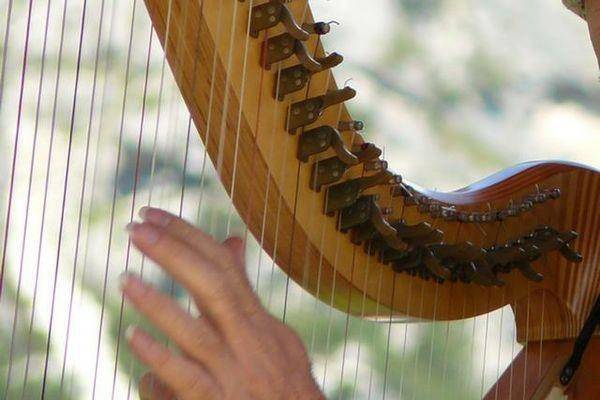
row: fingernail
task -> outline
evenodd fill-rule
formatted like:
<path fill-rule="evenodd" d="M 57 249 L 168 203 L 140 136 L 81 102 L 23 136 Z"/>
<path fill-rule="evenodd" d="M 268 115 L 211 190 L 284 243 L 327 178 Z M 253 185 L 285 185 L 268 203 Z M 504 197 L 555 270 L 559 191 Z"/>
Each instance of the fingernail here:
<path fill-rule="evenodd" d="M 132 239 L 140 244 L 151 245 L 155 244 L 160 238 L 160 233 L 158 229 L 151 225 L 146 223 L 139 224 L 137 223 L 131 223 L 127 226 L 127 230 L 130 232 L 130 236 Z"/>
<path fill-rule="evenodd" d="M 137 326 L 132 324 L 133 325 L 129 325 L 125 332 L 125 338 L 128 340 L 126 341 L 131 341 L 131 340 L 133 337 L 137 328 Z"/>
<path fill-rule="evenodd" d="M 126 272 L 124 272 L 120 274 L 118 278 L 118 279 L 119 288 L 122 292 L 125 287 L 129 278 L 129 274 Z"/>
<path fill-rule="evenodd" d="M 149 288 L 141 279 L 136 276 L 130 275 L 125 275 L 122 279 L 121 285 L 121 289 L 126 292 L 126 296 L 139 298 L 145 294 Z"/>
<path fill-rule="evenodd" d="M 163 210 L 150 207 L 142 207 L 139 212 L 139 216 L 145 221 L 161 227 L 166 227 L 170 223 L 173 218 L 171 214 Z"/>

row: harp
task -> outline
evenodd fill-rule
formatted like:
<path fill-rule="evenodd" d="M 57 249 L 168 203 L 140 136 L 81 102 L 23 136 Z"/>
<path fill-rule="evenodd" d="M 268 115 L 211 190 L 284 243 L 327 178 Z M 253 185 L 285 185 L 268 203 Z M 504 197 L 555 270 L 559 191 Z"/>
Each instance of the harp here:
<path fill-rule="evenodd" d="M 255 284 L 282 319 L 301 331 L 311 350 L 342 351 L 340 367 L 327 357 L 318 362 L 317 377 L 329 394 L 341 397 L 466 398 L 464 385 L 479 399 L 546 398 L 552 390 L 565 390 L 572 399 L 587 399 L 598 393 L 598 321 L 600 314 L 599 225 L 600 174 L 592 168 L 561 162 L 534 162 L 516 166 L 456 192 L 445 193 L 423 189 L 390 170 L 379 146 L 363 139 L 363 123 L 352 118 L 344 103 L 357 95 L 352 87 L 338 87 L 332 71 L 344 58 L 324 48 L 320 37 L 332 31 L 331 24 L 315 21 L 307 1 L 191 0 L 62 3 L 55 0 L 42 4 L 9 0 L 6 8 L 0 105 L 14 114 L 7 182 L 0 287 L 2 330 L 2 398 L 129 398 L 135 395 L 135 376 L 139 368 L 128 358 L 120 338 L 132 312 L 110 288 L 120 271 L 131 270 L 159 280 L 148 265 L 119 242 L 118 224 L 132 219 L 135 208 L 147 204 L 162 205 L 199 221 L 218 235 L 236 228 L 235 208 L 246 228 L 282 272 L 273 271 L 258 255 Z M 455 371 L 450 365 L 451 331 L 459 329 L 466 338 L 482 330 L 481 361 L 471 341 L 471 356 L 479 360 L 478 378 L 471 367 Z M 211 183 L 210 162 L 232 203 L 207 213 L 205 190 Z M 502 335 L 502 324 L 514 324 L 514 339 L 508 361 L 501 359 L 503 341 L 487 346 L 495 328 Z M 426 333 L 430 346 L 408 350 L 414 358 L 404 358 L 411 334 Z M 169 98 L 185 102 L 189 117 L 159 106 Z M 289 303 L 305 301 L 306 313 L 291 315 Z M 365 347 L 382 340 L 384 351 L 365 356 Z M 78 19 L 74 35 L 66 35 L 64 26 L 74 14 Z M 164 290 L 181 297 L 181 290 L 163 278 Z M 75 65 L 70 76 L 61 76 L 61 64 Z M 165 167 L 168 158 L 179 160 L 175 172 Z M 123 14 L 129 26 L 110 25 Z M 29 64 L 38 54 L 42 63 L 34 70 Z M 334 317 L 341 321 L 341 333 L 331 326 Z M 184 132 L 178 136 L 161 135 L 161 130 Z M 161 76 L 155 83 L 148 78 L 152 70 Z M 6 79 L 15 62 L 16 79 Z M 125 118 L 133 109 L 137 116 L 134 123 Z M 107 217 L 103 224 L 93 224 L 99 216 Z M 117 133 L 107 140 L 105 132 L 112 129 Z M 119 86 L 112 74 L 125 77 Z M 92 54 L 90 63 L 81 62 L 87 53 Z M 110 188 L 98 194 L 96 187 Z"/>

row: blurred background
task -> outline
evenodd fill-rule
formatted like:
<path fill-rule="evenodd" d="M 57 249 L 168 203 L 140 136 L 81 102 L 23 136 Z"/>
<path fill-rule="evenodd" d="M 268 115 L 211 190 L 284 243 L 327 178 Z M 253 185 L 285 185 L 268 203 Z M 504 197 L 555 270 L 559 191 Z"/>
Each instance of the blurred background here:
<path fill-rule="evenodd" d="M 221 239 L 230 232 L 244 234 L 243 225 L 218 182 L 169 71 L 141 0 L 7 0 L 0 2 L 0 217 L 0 228 L 6 238 L 1 252 L 5 277 L 0 305 L 0 399 L 39 399 L 43 386 L 48 399 L 137 399 L 136 379 L 144 369 L 134 362 L 121 338 L 130 323 L 146 324 L 121 299 L 117 287 L 119 274 L 125 270 L 140 274 L 189 305 L 185 292 L 128 246 L 124 227 L 140 206 L 151 204 L 179 213 Z M 347 60 L 335 72 L 340 83 L 350 78 L 360 97 L 349 104 L 354 116 L 367 122 L 367 139 L 383 145 L 392 168 L 414 183 L 439 190 L 455 190 L 515 163 L 536 159 L 563 159 L 600 167 L 600 96 L 597 65 L 584 23 L 557 0 L 376 0 L 310 0 L 317 19 L 341 22 L 325 40 L 327 49 L 341 52 Z M 311 298 L 295 285 L 291 285 L 286 321 L 300 333 L 312 355 L 315 376 L 330 398 L 480 399 L 518 352 L 510 307 L 468 321 L 427 323 L 389 324 L 350 318 Z M 286 278 L 250 237 L 248 245 L 248 273 L 265 305 L 276 315 L 282 315 Z"/>

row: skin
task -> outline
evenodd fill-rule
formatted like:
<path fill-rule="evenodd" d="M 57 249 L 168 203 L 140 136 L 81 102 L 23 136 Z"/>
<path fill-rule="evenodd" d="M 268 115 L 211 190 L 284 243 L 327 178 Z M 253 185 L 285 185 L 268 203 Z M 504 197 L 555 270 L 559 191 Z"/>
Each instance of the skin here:
<path fill-rule="evenodd" d="M 598 61 L 600 67 L 600 0 L 586 0 L 585 4 L 586 14 L 586 18 L 587 20 L 591 38 Z"/>
<path fill-rule="evenodd" d="M 309 358 L 301 341 L 294 332 L 272 316 L 262 307 L 245 273 L 244 246 L 240 238 L 230 238 L 220 245 L 209 235 L 173 215 L 161 210 L 145 207 L 140 211 L 141 223 L 133 223 L 128 226 L 132 243 L 145 255 L 154 261 L 189 292 L 202 314 L 201 318 L 195 318 L 181 308 L 179 304 L 155 288 L 132 275 L 123 276 L 122 290 L 129 302 L 177 345 L 179 351 L 175 352 L 133 325 L 127 332 L 127 340 L 133 352 L 150 370 L 140 381 L 140 395 L 143 400 L 250 399 L 324 399 L 311 374 Z M 594 49 L 600 65 L 600 0 L 585 0 L 586 16 Z"/>
<path fill-rule="evenodd" d="M 144 207 L 140 213 L 143 223 L 131 223 L 128 228 L 132 242 L 140 251 L 159 265 L 189 292 L 202 314 L 200 318 L 194 318 L 175 301 L 135 276 L 123 276 L 122 289 L 127 300 L 154 325 L 167 335 L 180 351 L 174 351 L 139 328 L 131 326 L 127 332 L 127 340 L 135 356 L 151 370 L 140 381 L 140 394 L 142 399 L 162 400 L 173 399 L 324 399 L 311 374 L 309 358 L 301 341 L 293 331 L 268 313 L 261 305 L 245 273 L 244 258 L 244 244 L 240 238 L 230 238 L 221 244 L 204 232 L 165 211 Z"/>

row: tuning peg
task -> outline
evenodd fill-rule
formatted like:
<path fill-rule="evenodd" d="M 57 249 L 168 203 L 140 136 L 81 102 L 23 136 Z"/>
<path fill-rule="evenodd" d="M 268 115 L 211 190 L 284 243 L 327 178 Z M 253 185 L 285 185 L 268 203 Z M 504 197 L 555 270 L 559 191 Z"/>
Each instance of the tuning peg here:
<path fill-rule="evenodd" d="M 332 91 L 324 95 L 312 98 L 292 104 L 291 107 L 288 118 L 288 130 L 291 134 L 295 133 L 297 129 L 315 122 L 326 108 L 349 100 L 356 96 L 356 91 L 348 86 L 343 89 Z"/>
<path fill-rule="evenodd" d="M 396 272 L 404 272 L 413 271 L 418 268 L 421 263 L 421 253 L 419 249 L 409 251 L 407 255 L 401 259 L 397 260 L 392 263 L 392 269 Z"/>
<path fill-rule="evenodd" d="M 331 30 L 331 25 L 334 24 L 340 24 L 335 21 L 331 21 L 329 22 L 319 22 L 310 24 L 306 23 L 302 25 L 302 28 L 306 31 L 312 34 L 320 35 L 324 35 L 329 33 Z"/>
<path fill-rule="evenodd" d="M 564 243 L 559 249 L 560 252 L 566 260 L 576 263 L 579 263 L 583 261 L 583 256 L 578 252 L 573 249 L 566 243 Z"/>
<path fill-rule="evenodd" d="M 354 158 L 352 160 L 345 157 L 340 157 L 341 154 L 347 151 L 340 139 L 341 148 L 336 148 L 336 146 L 332 146 L 338 155 L 338 156 L 315 162 L 313 167 L 310 184 L 311 190 L 320 191 L 322 186 L 332 184 L 340 180 L 348 169 L 353 166 L 367 161 L 372 157 L 376 157 L 381 151 L 373 151 L 373 149 L 379 150 L 374 145 L 366 143 L 358 147 L 358 152 L 356 149 L 351 153 Z"/>
<path fill-rule="evenodd" d="M 338 125 L 338 130 L 341 131 L 360 131 L 364 130 L 365 126 L 364 122 L 362 121 L 340 121 Z"/>
<path fill-rule="evenodd" d="M 373 226 L 382 239 L 387 245 L 393 249 L 398 250 L 403 250 L 405 246 L 401 239 L 398 235 L 397 231 L 385 220 L 384 215 L 381 209 L 377 205 L 371 209 L 371 216 L 370 221 Z"/>
<path fill-rule="evenodd" d="M 309 81 L 310 77 L 316 73 L 336 67 L 343 62 L 343 57 L 337 53 L 333 53 L 329 55 L 330 56 L 314 59 L 320 66 L 320 70 L 309 70 L 305 65 L 301 64 L 286 68 L 280 71 L 278 82 L 275 83 L 274 90 L 275 96 L 278 100 L 283 101 L 286 95 L 296 92 L 303 89 Z"/>
<path fill-rule="evenodd" d="M 376 159 L 372 159 L 365 162 L 364 161 L 363 169 L 365 173 L 372 172 L 378 172 L 383 170 L 387 170 L 389 166 L 387 161 Z"/>
<path fill-rule="evenodd" d="M 258 38 L 260 31 L 274 27 L 280 23 L 284 24 L 290 36 L 296 39 L 304 41 L 310 37 L 310 32 L 299 25 L 295 20 L 294 16 L 285 4 L 277 0 L 272 0 L 270 2 L 253 7 L 252 12 L 249 33 L 251 37 Z"/>
<path fill-rule="evenodd" d="M 479 260 L 470 263 L 475 267 L 475 274 L 472 278 L 474 282 L 486 286 L 504 286 L 505 282 L 497 278 L 491 267 L 483 260 Z"/>
<path fill-rule="evenodd" d="M 370 219 L 372 206 L 374 207 L 378 199 L 378 195 L 366 195 L 359 198 L 351 205 L 341 210 L 339 214 L 338 225 L 340 231 L 345 232 L 353 228 L 363 225 Z"/>
<path fill-rule="evenodd" d="M 404 240 L 409 246 L 414 247 L 423 246 L 432 244 L 439 243 L 443 240 L 444 235 L 442 231 L 438 229 L 434 229 L 436 230 L 431 230 L 428 234 L 411 238 L 405 238 Z"/>
<path fill-rule="evenodd" d="M 409 252 L 408 250 L 397 250 L 389 247 L 383 249 L 380 253 L 380 261 L 385 264 L 389 264 L 396 261 L 401 260 L 407 256 Z"/>
<path fill-rule="evenodd" d="M 306 163 L 310 156 L 323 152 L 331 147 L 342 162 L 349 165 L 355 165 L 360 162 L 358 157 L 346 148 L 340 133 L 335 129 L 329 126 L 322 126 L 305 132 L 300 136 L 297 155 L 298 159 Z"/>
<path fill-rule="evenodd" d="M 534 270 L 530 263 L 526 261 L 519 261 L 513 264 L 515 268 L 519 270 L 525 278 L 535 282 L 539 282 L 543 281 L 544 277 L 543 275 Z"/>
<path fill-rule="evenodd" d="M 444 279 L 449 279 L 451 276 L 451 272 L 449 269 L 442 265 L 441 261 L 427 248 L 422 248 L 422 260 L 423 264 L 431 273 L 439 278 Z"/>
<path fill-rule="evenodd" d="M 365 190 L 371 187 L 384 184 L 397 183 L 401 181 L 401 177 L 389 171 L 384 171 L 371 176 L 354 179 L 329 187 L 327 191 L 325 205 L 325 213 L 330 216 L 335 212 L 351 205 L 355 202 L 360 194 Z"/>
<path fill-rule="evenodd" d="M 507 246 L 501 246 L 490 249 L 486 252 L 486 259 L 490 265 L 499 266 L 504 266 L 518 261 L 527 259 L 527 255 L 526 251 L 522 248 L 518 246 Z"/>
<path fill-rule="evenodd" d="M 392 224 L 393 227 L 397 230 L 398 234 L 401 238 L 405 240 L 428 235 L 432 232 L 431 224 L 424 222 L 414 225 L 408 225 L 403 221 L 399 221 Z"/>
<path fill-rule="evenodd" d="M 303 67 L 311 73 L 317 73 L 339 64 L 342 60 L 340 54 L 334 53 L 327 57 L 319 59 L 326 63 L 323 64 L 312 57 L 303 41 L 295 39 L 290 33 L 285 33 L 280 35 L 272 37 L 267 40 L 266 46 L 263 50 L 261 64 L 265 69 L 269 70 L 273 64 L 280 62 L 289 58 L 295 54 Z"/>

